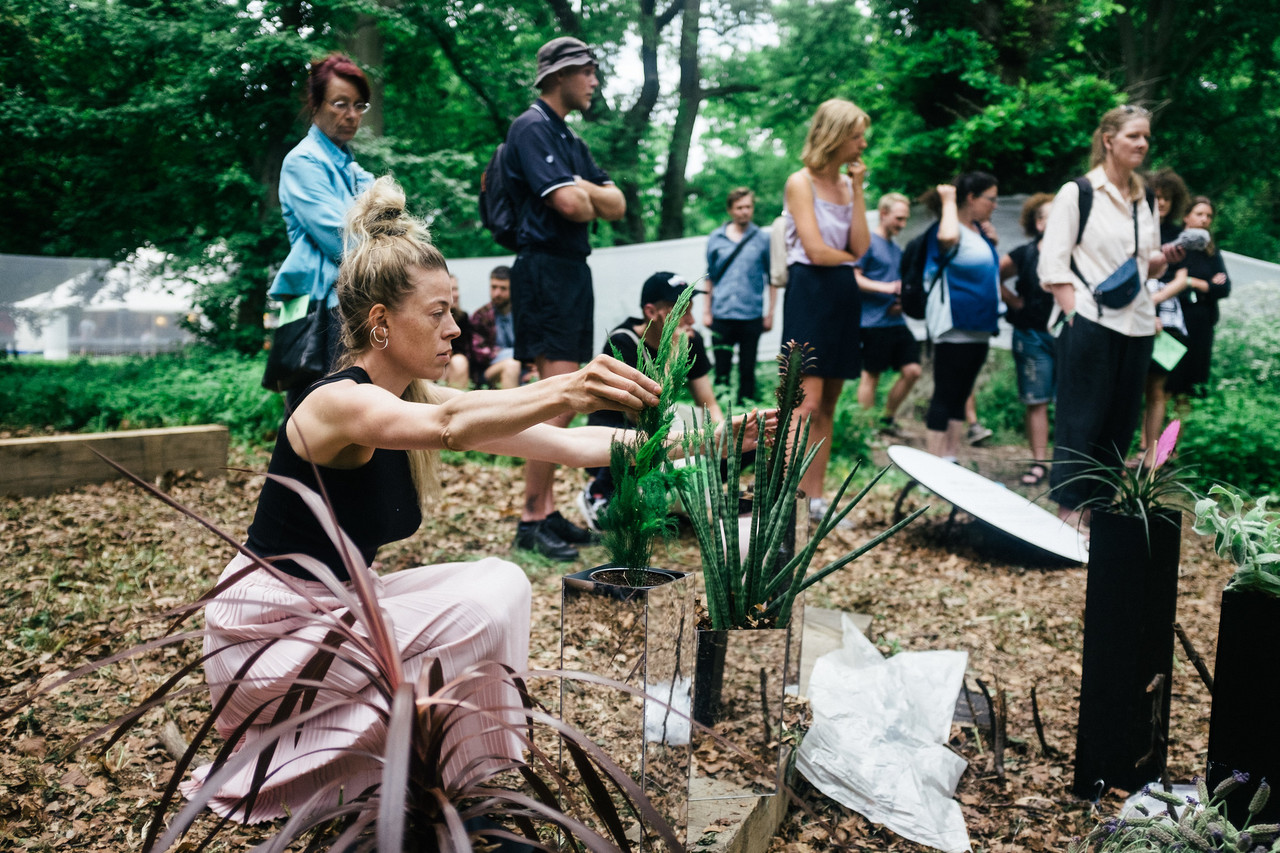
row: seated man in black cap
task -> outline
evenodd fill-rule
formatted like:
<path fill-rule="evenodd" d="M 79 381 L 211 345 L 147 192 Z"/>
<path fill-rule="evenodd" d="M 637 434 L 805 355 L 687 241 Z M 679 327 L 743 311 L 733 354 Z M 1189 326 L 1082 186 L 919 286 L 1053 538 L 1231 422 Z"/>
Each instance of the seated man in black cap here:
<path fill-rule="evenodd" d="M 711 366 L 702 337 L 693 330 L 692 305 L 680 319 L 669 317 L 680 295 L 689 285 L 678 275 L 668 272 L 659 272 L 649 277 L 642 286 L 641 297 L 642 316 L 629 318 L 612 330 L 603 348 L 605 354 L 614 355 L 630 366 L 639 367 L 639 347 L 642 341 L 650 356 L 655 358 L 666 322 L 676 322 L 686 329 L 690 339 L 691 368 L 688 374 L 688 385 L 696 407 L 701 410 L 705 407 L 712 421 L 718 423 L 723 422 L 723 414 L 715 398 L 710 374 Z M 578 496 L 578 506 L 588 526 L 598 532 L 598 516 L 606 506 L 614 490 L 609 467 L 590 469 L 593 479 Z M 588 424 L 615 427 L 633 426 L 621 411 L 601 410 L 588 415 Z"/>

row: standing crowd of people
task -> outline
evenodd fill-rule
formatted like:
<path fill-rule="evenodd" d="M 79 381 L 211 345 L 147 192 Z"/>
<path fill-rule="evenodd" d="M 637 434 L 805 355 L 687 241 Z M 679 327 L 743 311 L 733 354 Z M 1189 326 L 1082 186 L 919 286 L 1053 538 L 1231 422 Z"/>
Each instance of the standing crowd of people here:
<path fill-rule="evenodd" d="M 291 390 L 268 471 L 327 495 L 336 521 L 368 565 L 382 545 L 412 535 L 438 498 L 439 451 L 475 449 L 526 458 L 523 505 L 514 544 L 558 560 L 575 559 L 607 497 L 610 442 L 661 389 L 635 368 L 642 346 L 654 353 L 663 326 L 674 321 L 693 336 L 690 393 L 720 421 L 714 385 L 731 386 L 737 358 L 736 402 L 753 401 L 759 337 L 775 323 L 779 254 L 786 254 L 781 336 L 808 345 L 803 382 L 811 442 L 823 443 L 801 486 L 820 513 L 837 403 L 845 380 L 857 380 L 860 404 L 874 407 L 882 374 L 895 371 L 880 424 L 887 433 L 921 372 L 920 346 L 903 319 L 905 257 L 896 242 L 911 215 L 908 197 L 892 192 L 878 200 L 879 223 L 869 229 L 864 186 L 869 115 L 848 100 L 826 100 L 812 117 L 798 169 L 786 179 L 781 232 L 774 235 L 754 224 L 755 194 L 739 187 L 727 198 L 728 221 L 709 237 L 702 319 L 713 335 L 711 353 L 692 329 L 694 312 L 670 316 L 688 282 L 668 271 L 643 281 L 638 315 L 624 319 L 602 342 L 595 335 L 589 235 L 592 222 L 623 218 L 627 201 L 565 119 L 589 107 L 599 82 L 592 48 L 574 37 L 548 41 L 537 53 L 534 103 L 512 123 L 498 165 L 517 214 L 516 261 L 491 270 L 489 303 L 468 316 L 458 306 L 457 281 L 393 180 L 362 170 L 349 148 L 371 99 L 366 75 L 346 57 L 334 54 L 312 64 L 306 89 L 311 129 L 284 161 L 279 192 L 291 248 L 269 292 L 279 300 L 307 298 L 328 312 L 333 372 Z M 1081 513 L 1097 486 L 1072 474 L 1085 456 L 1121 466 L 1148 397 L 1147 438 L 1158 430 L 1165 395 L 1187 395 L 1206 380 L 1218 301 L 1230 291 L 1213 242 L 1185 238 L 1212 225 L 1213 206 L 1169 173 L 1140 177 L 1151 136 L 1148 113 L 1127 105 L 1106 113 L 1094 134 L 1091 172 L 1058 191 L 1029 198 L 1021 220 L 1030 241 L 1002 257 L 989 219 L 997 204 L 998 178 L 976 170 L 936 187 L 925 200 L 938 219 L 924 236 L 925 321 L 933 347 L 933 389 L 925 421 L 929 450 L 947 459 L 975 435 L 971 396 L 1004 301 L 1015 329 L 1014 352 L 1034 460 L 1023 481 L 1035 486 L 1048 474 L 1064 517 Z M 286 695 L 325 635 L 323 618 L 343 619 L 345 605 L 332 586 L 350 581 L 346 559 L 299 492 L 274 477 L 263 486 L 246 543 L 222 574 L 228 586 L 206 608 L 206 674 L 214 703 L 239 683 L 217 720 L 220 731 L 245 743 L 273 736 L 253 715 Z M 496 661 L 521 671 L 527 664 L 531 589 L 522 569 L 503 559 L 420 567 L 377 577 L 380 601 L 392 617 L 408 680 L 435 657 L 449 680 L 476 661 Z M 335 661 L 317 697 L 361 695 L 368 705 L 314 715 L 279 743 L 264 782 L 251 766 L 222 784 L 209 805 L 222 816 L 245 822 L 273 819 L 361 792 L 377 777 L 384 704 L 358 663 Z M 479 722 L 462 722 L 451 735 L 450 762 L 459 767 L 521 756 L 515 737 Z M 596 470 L 580 502 L 588 528 L 569 522 L 554 504 L 557 464 Z M 1174 334 L 1187 351 L 1177 365 L 1152 363 L 1156 332 Z M 211 778 L 205 766 L 183 788 L 192 796 Z M 273 642 L 281 627 L 295 623 L 297 642 Z M 1056 401 L 1052 462 L 1049 466 L 1049 402 Z M 516 696 L 493 695 L 482 703 L 519 705 Z M 252 570 L 255 556 L 273 565 Z M 579 413 L 589 424 L 568 428 Z"/>

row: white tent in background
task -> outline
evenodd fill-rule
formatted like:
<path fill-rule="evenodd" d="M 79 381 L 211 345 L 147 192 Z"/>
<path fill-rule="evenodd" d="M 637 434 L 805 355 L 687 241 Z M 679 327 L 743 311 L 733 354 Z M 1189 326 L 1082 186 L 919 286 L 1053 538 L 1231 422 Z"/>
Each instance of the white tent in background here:
<path fill-rule="evenodd" d="M 176 274 L 166 266 L 167 256 L 155 249 L 143 248 L 112 268 L 87 270 L 45 291 L 16 302 L 13 308 L 17 321 L 17 349 L 21 352 L 42 353 L 48 359 L 67 358 L 71 353 L 98 354 L 151 353 L 179 348 L 193 339 L 180 321 L 196 316 L 196 284 L 189 274 Z M 206 281 L 226 275 L 220 270 L 201 276 Z"/>

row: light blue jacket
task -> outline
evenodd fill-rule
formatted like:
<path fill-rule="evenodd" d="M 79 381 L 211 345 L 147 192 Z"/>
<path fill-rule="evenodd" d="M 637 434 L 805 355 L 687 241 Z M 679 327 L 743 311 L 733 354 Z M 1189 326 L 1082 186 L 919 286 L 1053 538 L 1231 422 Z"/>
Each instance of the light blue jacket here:
<path fill-rule="evenodd" d="M 356 197 L 372 184 L 373 176 L 357 164 L 349 150 L 336 146 L 314 123 L 305 138 L 286 155 L 281 169 L 279 198 L 291 248 L 269 291 L 270 297 L 282 300 L 309 294 L 315 300 L 324 299 L 329 308 L 337 305 L 337 296 L 335 287 L 343 244 L 344 217 Z"/>

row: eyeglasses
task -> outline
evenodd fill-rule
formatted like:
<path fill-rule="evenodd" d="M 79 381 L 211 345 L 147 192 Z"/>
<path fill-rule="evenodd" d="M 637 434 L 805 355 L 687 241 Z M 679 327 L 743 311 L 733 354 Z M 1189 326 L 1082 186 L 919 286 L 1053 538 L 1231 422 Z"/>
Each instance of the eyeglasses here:
<path fill-rule="evenodd" d="M 1141 116 L 1150 116 L 1150 111 L 1143 107 L 1129 104 L 1125 104 L 1120 106 L 1120 110 L 1127 114 L 1135 114 Z"/>
<path fill-rule="evenodd" d="M 359 102 L 351 103 L 344 100 L 338 100 L 325 102 L 337 112 L 344 113 L 352 109 L 358 114 L 366 114 L 372 105 L 368 102 Z"/>

